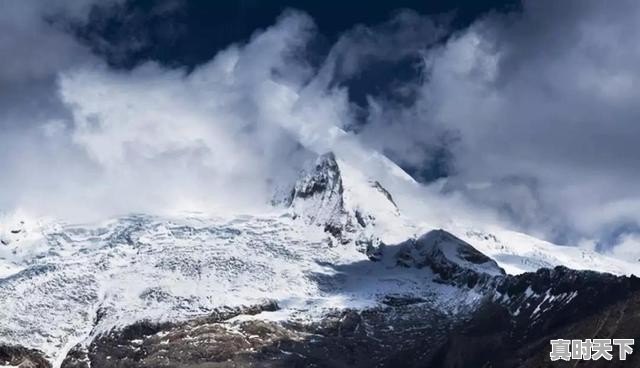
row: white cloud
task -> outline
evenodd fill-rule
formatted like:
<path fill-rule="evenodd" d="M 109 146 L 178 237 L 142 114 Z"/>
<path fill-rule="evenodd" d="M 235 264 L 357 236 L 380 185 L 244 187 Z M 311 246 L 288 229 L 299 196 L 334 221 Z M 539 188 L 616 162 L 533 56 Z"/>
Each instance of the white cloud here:
<path fill-rule="evenodd" d="M 622 1 L 613 6 L 596 1 L 558 3 L 546 1 L 525 1 L 523 13 L 489 15 L 438 45 L 444 31 L 429 19 L 407 12 L 378 27 L 353 29 L 338 41 L 321 67 L 315 68 L 302 57 L 316 31 L 312 20 L 302 13 L 288 12 L 273 26 L 257 33 L 245 45 L 233 45 L 190 72 L 165 67 L 149 62 L 131 71 L 111 70 L 62 29 L 43 19 L 60 14 L 84 21 L 91 3 L 64 2 L 51 8 L 14 4 L 0 19 L 5 34 L 16 34 L 15 41 L 0 39 L 0 50 L 11 50 L 16 57 L 0 60 L 0 79 L 18 88 L 10 95 L 0 93 L 0 124 L 7 128 L 0 139 L 0 168 L 5 177 L 0 207 L 31 207 L 47 213 L 103 216 L 120 212 L 215 208 L 243 208 L 265 203 L 275 182 L 293 176 L 308 150 L 321 152 L 337 147 L 346 135 L 338 128 L 360 126 L 356 138 L 363 144 L 389 153 L 404 165 L 426 166 L 444 149 L 452 169 L 445 185 L 439 182 L 429 190 L 443 189 L 443 197 L 468 211 L 465 202 L 506 215 L 514 225 L 547 236 L 585 242 L 623 224 L 638 223 L 638 189 L 640 153 L 635 142 L 640 135 L 638 93 L 640 48 L 635 45 L 640 9 L 636 2 Z M 421 56 L 421 73 L 392 92 L 412 97 L 398 103 L 384 94 L 369 96 L 365 111 L 350 104 L 346 81 L 368 68 L 372 61 L 390 62 Z M 32 48 L 37 41 L 49 46 Z"/>
<path fill-rule="evenodd" d="M 302 13 L 288 12 L 273 26 L 257 34 L 245 45 L 232 45 L 205 64 L 188 73 L 184 70 L 163 67 L 151 62 L 129 71 L 116 71 L 100 63 L 86 63 L 64 70 L 59 76 L 59 94 L 69 115 L 68 119 L 48 119 L 31 135 L 21 135 L 11 154 L 14 159 L 24 155 L 22 164 L 6 168 L 7 173 L 17 181 L 3 197 L 6 206 L 20 206 L 57 215 L 80 217 L 99 217 L 128 212 L 156 212 L 183 210 L 240 211 L 267 206 L 275 186 L 295 178 L 303 161 L 309 158 L 309 149 L 321 152 L 328 150 L 334 137 L 332 133 L 348 116 L 347 96 L 339 90 L 320 90 L 307 84 L 315 71 L 297 57 L 315 30 L 312 20 Z M 18 180 L 29 184 L 18 185 Z"/>
<path fill-rule="evenodd" d="M 612 4 L 595 1 L 524 1 L 522 12 L 510 14 L 491 14 L 451 37 L 446 44 L 429 50 L 425 55 L 425 77 L 418 87 L 418 98 L 410 107 L 400 107 L 375 97 L 371 103 L 371 123 L 364 131 L 364 136 L 376 146 L 393 151 L 399 158 L 411 163 L 428 162 L 430 151 L 406 148 L 443 146 L 451 152 L 453 169 L 447 189 L 461 192 L 479 205 L 492 207 L 508 215 L 515 225 L 554 239 L 576 241 L 582 237 L 597 237 L 623 223 L 640 223 L 640 213 L 634 204 L 640 196 L 638 187 L 640 154 L 636 140 L 640 136 L 638 90 L 640 51 L 634 36 L 639 32 L 640 8 L 637 2 L 625 1 Z M 481 190 L 467 190 L 468 183 L 494 183 Z M 441 140 L 449 133 L 453 141 Z"/>

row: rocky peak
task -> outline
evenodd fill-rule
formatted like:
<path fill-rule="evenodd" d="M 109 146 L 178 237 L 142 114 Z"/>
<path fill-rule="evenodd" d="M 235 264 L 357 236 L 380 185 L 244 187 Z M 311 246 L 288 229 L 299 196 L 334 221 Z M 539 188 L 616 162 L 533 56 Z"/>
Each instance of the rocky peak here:
<path fill-rule="evenodd" d="M 307 171 L 296 183 L 292 195 L 292 199 L 299 198 L 306 198 L 316 196 L 314 195 L 330 196 L 334 194 L 342 194 L 342 180 L 339 167 L 334 154 L 331 152 L 318 156 L 312 169 Z"/>
<path fill-rule="evenodd" d="M 334 154 L 331 152 L 318 157 L 313 166 L 303 172 L 301 176 L 295 184 L 290 194 L 289 206 L 293 209 L 295 214 L 303 217 L 311 223 L 315 224 L 324 225 L 331 224 L 338 225 L 345 212 L 343 193 L 344 189 L 340 170 Z"/>
<path fill-rule="evenodd" d="M 399 216 L 399 211 L 390 193 L 377 181 L 370 178 L 355 168 L 337 158 L 330 152 L 319 156 L 309 168 L 304 171 L 291 190 L 287 203 L 296 217 L 300 217 L 309 223 L 320 226 L 336 240 L 342 243 L 354 241 L 361 246 L 363 251 L 373 243 L 379 243 L 375 235 L 382 219 L 387 219 Z"/>
<path fill-rule="evenodd" d="M 466 242 L 443 230 L 433 230 L 416 239 L 411 239 L 401 244 L 399 250 L 395 255 L 397 264 L 406 267 L 429 267 L 444 281 L 465 285 L 473 287 L 496 276 L 504 276 L 505 272 L 496 262 L 482 253 Z"/>

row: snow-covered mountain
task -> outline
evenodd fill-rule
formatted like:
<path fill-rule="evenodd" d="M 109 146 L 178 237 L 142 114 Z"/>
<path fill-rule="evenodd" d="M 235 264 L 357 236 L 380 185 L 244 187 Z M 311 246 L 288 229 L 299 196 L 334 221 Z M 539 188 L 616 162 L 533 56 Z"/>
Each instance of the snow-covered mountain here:
<path fill-rule="evenodd" d="M 337 312 L 378 310 L 383 306 L 419 305 L 420 315 L 437 316 L 448 325 L 471 317 L 485 302 L 498 300 L 514 317 L 524 309 L 517 303 L 543 295 L 537 312 L 570 305 L 574 290 L 555 290 L 549 283 L 549 294 L 512 288 L 524 279 L 506 275 L 559 266 L 620 274 L 638 273 L 639 266 L 579 248 L 561 247 L 522 234 L 478 223 L 473 226 L 451 223 L 450 228 L 440 229 L 406 214 L 386 185 L 411 194 L 416 183 L 399 174 L 400 169 L 374 171 L 378 176 L 387 171 L 389 176 L 373 177 L 356 162 L 330 153 L 319 156 L 270 212 L 237 216 L 217 216 L 193 214 L 168 217 L 133 215 L 95 224 L 71 224 L 11 219 L 0 224 L 0 344 L 38 350 L 56 366 L 75 366 L 77 353 L 88 359 L 109 341 L 112 335 L 144 321 L 157 325 L 170 322 L 172 329 L 206 316 L 232 310 L 237 324 L 246 318 L 290 327 L 291 322 L 315 327 Z M 267 303 L 278 305 L 249 318 L 243 309 Z M 390 162 L 380 158 L 377 166 L 389 168 Z M 168 333 L 165 328 L 141 337 L 141 341 L 156 333 Z M 441 327 L 442 339 L 448 329 Z"/>

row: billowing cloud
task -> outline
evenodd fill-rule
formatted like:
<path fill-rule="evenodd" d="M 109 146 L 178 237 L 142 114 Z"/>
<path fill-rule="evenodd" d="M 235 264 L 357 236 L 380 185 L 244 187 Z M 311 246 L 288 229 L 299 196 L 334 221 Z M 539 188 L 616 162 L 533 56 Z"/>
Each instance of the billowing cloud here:
<path fill-rule="evenodd" d="M 444 193 L 460 193 L 476 204 L 494 208 L 515 226 L 561 242 L 577 243 L 582 239 L 600 239 L 613 228 L 640 221 L 638 202 L 640 191 L 634 183 L 640 179 L 637 167 L 640 157 L 636 142 L 640 135 L 638 93 L 640 49 L 634 41 L 640 18 L 640 5 L 631 1 L 618 2 L 613 6 L 596 1 L 524 1 L 522 9 L 510 14 L 490 14 L 478 20 L 468 28 L 451 35 L 445 43 L 423 50 L 422 77 L 404 85 L 417 95 L 409 106 L 374 95 L 369 96 L 367 123 L 359 134 L 363 140 L 410 166 L 436 164 L 444 155 L 447 175 Z"/>
<path fill-rule="evenodd" d="M 612 7 L 597 1 L 578 2 L 526 1 L 522 13 L 489 16 L 454 38 L 431 56 L 430 80 L 422 86 L 422 101 L 434 121 L 460 133 L 461 139 L 454 152 L 460 182 L 490 182 L 489 191 L 505 192 L 496 182 L 512 176 L 535 180 L 536 186 L 529 193 L 537 199 L 540 208 L 530 222 L 547 232 L 552 228 L 592 235 L 619 223 L 639 220 L 638 200 L 640 192 L 635 185 L 640 174 L 635 168 L 640 159 L 636 141 L 640 134 L 637 80 L 639 76 L 640 48 L 633 42 L 640 18 L 640 6 L 634 2 L 621 2 Z M 515 200 L 515 209 L 523 201 Z M 509 197 L 503 204 L 509 206 Z"/>
<path fill-rule="evenodd" d="M 0 126 L 19 125 L 24 119 L 31 120 L 50 117 L 54 113 L 60 113 L 60 105 L 53 89 L 58 72 L 78 64 L 95 60 L 88 49 L 69 34 L 69 25 L 73 23 L 82 23 L 86 21 L 92 8 L 96 1 L 87 0 L 75 1 L 64 0 L 48 3 L 28 1 L 9 2 L 3 5 L 3 10 L 0 15 L 0 52 L 3 56 L 0 63 Z M 117 1 L 102 1 L 100 5 L 108 7 Z"/>
<path fill-rule="evenodd" d="M 21 200 L 37 192 L 48 191 L 48 196 L 56 196 L 57 188 L 52 179 L 56 177 L 56 168 L 64 167 L 71 171 L 81 169 L 69 161 L 67 154 L 74 156 L 73 147 L 62 140 L 50 140 L 49 134 L 64 128 L 69 114 L 57 93 L 57 79 L 60 72 L 82 64 L 98 62 L 91 52 L 70 34 L 68 24 L 85 22 L 95 1 L 78 1 L 38 2 L 31 1 L 9 2 L 3 4 L 3 10 L 0 15 L 0 52 L 3 56 L 0 60 L 0 154 L 0 172 L 2 176 L 2 193 L 0 197 L 0 209 L 10 210 Z M 104 6 L 112 6 L 113 1 L 100 2 Z"/>
<path fill-rule="evenodd" d="M 300 12 L 286 12 L 274 26 L 259 32 L 244 45 L 231 45 L 210 61 L 190 71 L 166 68 L 150 62 L 129 71 L 118 71 L 96 62 L 81 63 L 58 71 L 56 94 L 66 115 L 55 119 L 50 117 L 32 125 L 30 134 L 17 134 L 8 153 L 14 160 L 5 162 L 5 172 L 10 178 L 2 197 L 5 207 L 19 206 L 57 215 L 91 218 L 138 211 L 155 212 L 182 210 L 241 211 L 267 205 L 276 187 L 294 178 L 311 151 L 323 152 L 330 149 L 331 131 L 349 117 L 347 97 L 340 90 L 326 91 L 308 86 L 315 70 L 299 57 L 316 30 L 313 21 Z"/>
<path fill-rule="evenodd" d="M 12 14 L 28 21 L 14 22 L 11 16 L 0 18 L 6 33 L 17 35 L 21 48 L 2 38 L 0 48 L 19 57 L 1 61 L 0 79 L 19 92 L 0 95 L 1 126 L 8 127 L 2 137 L 0 167 L 6 178 L 0 204 L 4 208 L 19 206 L 41 208 L 44 212 L 111 213 L 249 206 L 266 201 L 277 182 L 292 177 L 310 150 L 320 152 L 333 148 L 342 128 L 361 144 L 379 150 L 416 174 L 447 198 L 496 213 L 514 226 L 558 241 L 598 246 L 621 244 L 626 253 L 636 237 L 630 229 L 638 229 L 640 209 L 639 170 L 640 152 L 635 142 L 640 135 L 638 93 L 640 50 L 634 39 L 639 30 L 640 6 L 635 2 L 564 1 L 525 1 L 517 13 L 485 15 L 470 26 L 451 35 L 441 22 L 407 11 L 398 13 L 389 21 L 374 27 L 358 26 L 343 35 L 319 64 L 308 59 L 310 45 L 317 31 L 312 19 L 299 12 L 286 12 L 272 27 L 259 31 L 244 44 L 232 45 L 193 70 L 166 67 L 149 61 L 132 70 L 113 70 L 76 41 L 57 20 L 62 13 L 78 22 L 86 21 L 90 2 L 72 6 L 64 2 L 46 10 L 16 4 Z M 42 39 L 56 49 L 23 47 Z"/>

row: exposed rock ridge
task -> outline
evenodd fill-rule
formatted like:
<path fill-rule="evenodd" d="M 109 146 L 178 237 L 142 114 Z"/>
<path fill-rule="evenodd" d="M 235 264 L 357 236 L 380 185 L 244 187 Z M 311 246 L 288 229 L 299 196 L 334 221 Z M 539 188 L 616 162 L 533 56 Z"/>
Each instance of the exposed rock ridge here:
<path fill-rule="evenodd" d="M 504 271 L 495 261 L 478 251 L 474 247 L 444 230 L 433 230 L 416 239 L 411 239 L 401 244 L 399 250 L 395 256 L 398 264 L 405 267 L 429 267 L 437 275 L 441 281 L 472 288 L 478 285 L 485 285 L 491 282 L 497 277 L 501 277 L 505 275 Z"/>
<path fill-rule="evenodd" d="M 348 185 L 345 181 L 345 175 L 335 154 L 329 152 L 318 157 L 312 166 L 304 171 L 293 187 L 285 204 L 292 209 L 294 216 L 302 218 L 308 223 L 322 227 L 329 234 L 339 243 L 356 242 L 362 251 L 366 251 L 367 247 L 378 246 L 379 242 L 373 234 L 372 230 L 377 224 L 378 213 L 372 203 L 385 203 L 392 210 L 394 217 L 399 215 L 398 209 L 391 195 L 378 181 L 372 180 L 360 173 L 351 176 L 353 180 Z M 361 189 L 366 191 L 365 198 L 354 198 L 354 194 L 360 194 Z M 357 188 L 346 187 L 354 184 Z"/>

